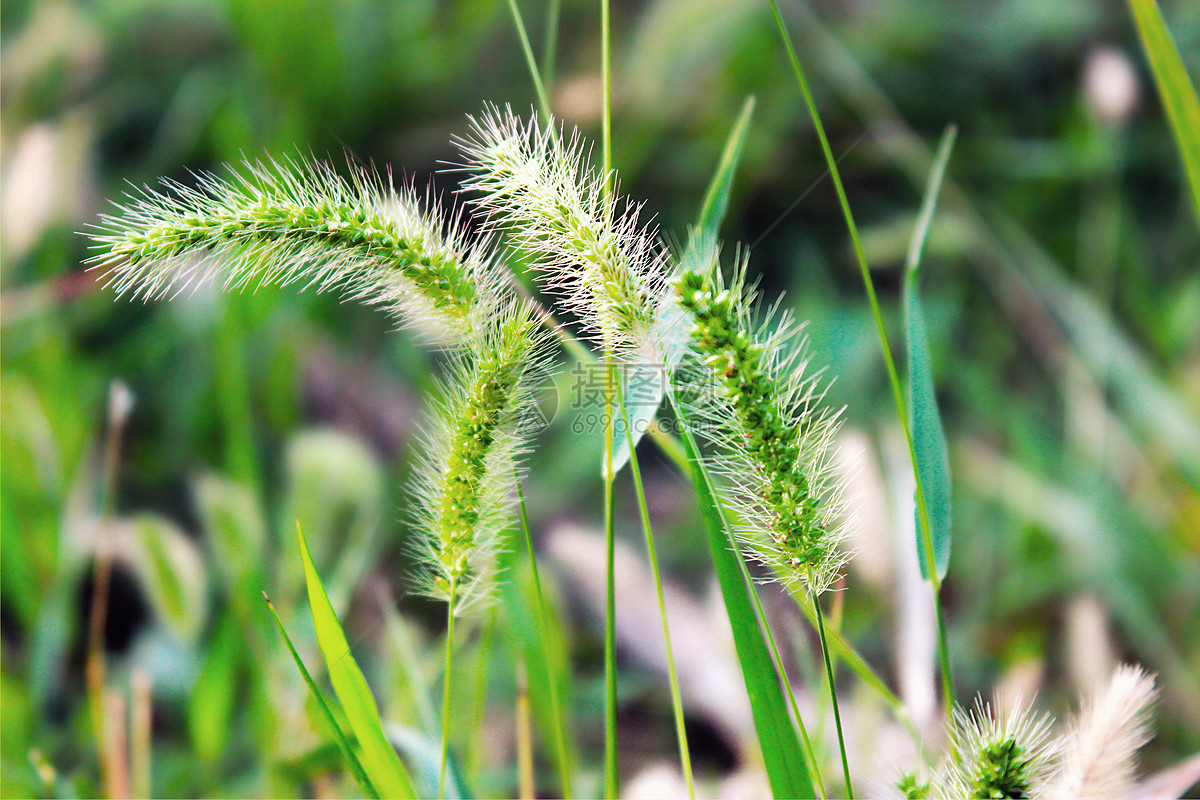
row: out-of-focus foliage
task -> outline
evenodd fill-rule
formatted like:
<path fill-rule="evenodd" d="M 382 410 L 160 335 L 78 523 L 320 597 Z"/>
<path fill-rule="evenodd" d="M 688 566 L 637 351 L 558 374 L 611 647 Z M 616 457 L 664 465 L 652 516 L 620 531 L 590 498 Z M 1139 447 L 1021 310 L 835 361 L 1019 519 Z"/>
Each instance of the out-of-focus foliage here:
<path fill-rule="evenodd" d="M 276 288 L 234 297 L 203 289 L 166 304 L 117 303 L 82 267 L 85 227 L 129 186 L 260 155 L 352 153 L 423 187 L 486 100 L 527 110 L 534 95 L 504 3 L 497 0 L 185 0 L 6 0 L 0 20 L 3 125 L 0 134 L 1 353 L 0 600 L 3 795 L 102 791 L 83 670 L 97 541 L 111 550 L 113 574 L 105 635 L 109 684 L 125 688 L 136 670 L 153 683 L 152 792 L 156 795 L 285 795 L 354 792 L 329 733 L 259 599 L 266 587 L 316 679 L 319 659 L 294 537 L 296 519 L 386 720 L 437 739 L 430 698 L 439 681 L 440 609 L 405 595 L 407 518 L 401 503 L 415 425 L 441 359 L 370 310 Z M 902 267 L 934 141 L 948 122 L 961 131 L 923 260 L 922 301 L 954 480 L 954 553 L 944 593 L 960 700 L 1000 683 L 1039 690 L 1046 706 L 1061 708 L 1106 660 L 1131 659 L 1158 673 L 1164 694 L 1146 764 L 1163 767 L 1200 747 L 1200 241 L 1177 151 L 1123 3 L 786 2 L 782 5 L 813 83 L 893 330 L 899 330 Z M 837 377 L 829 396 L 864 443 L 862 544 L 845 592 L 842 631 L 888 678 L 905 672 L 892 642 L 905 623 L 894 604 L 891 540 L 912 520 L 883 367 L 838 207 L 765 4 L 729 0 L 647 0 L 614 7 L 614 164 L 669 237 L 684 242 L 731 125 L 748 94 L 758 97 L 722 238 L 748 244 L 763 287 L 808 320 L 814 356 Z M 515 791 L 509 734 L 517 681 L 511 653 L 533 648 L 493 621 L 463 635 L 458 684 L 474 710 L 451 724 L 471 787 L 484 796 Z M 558 414 L 539 440 L 526 488 L 537 547 L 553 554 L 564 522 L 598 525 L 600 436 L 571 433 L 595 408 L 574 408 L 570 374 L 559 378 Z M 546 572 L 575 672 L 573 716 L 587 795 L 599 752 L 600 649 L 587 589 L 570 558 L 550 558 Z M 652 455 L 643 460 L 665 565 L 682 597 L 703 595 L 711 578 L 694 499 Z M 564 1 L 551 105 L 590 135 L 599 128 L 598 13 L 593 2 Z M 632 642 L 622 674 L 629 725 L 662 735 L 630 738 L 629 772 L 671 751 L 670 717 L 653 660 Z M 691 703 L 711 742 L 696 744 L 699 773 L 716 776 L 741 756 L 735 713 Z M 1200 58 L 1200 5 L 1175 1 L 1161 9 L 1194 83 Z M 108 384 L 119 377 L 135 394 L 115 473 L 105 466 Z M 522 2 L 539 58 L 548 2 Z M 632 502 L 618 506 L 621 539 L 640 541 Z M 437 177 L 448 203 L 457 176 Z"/>

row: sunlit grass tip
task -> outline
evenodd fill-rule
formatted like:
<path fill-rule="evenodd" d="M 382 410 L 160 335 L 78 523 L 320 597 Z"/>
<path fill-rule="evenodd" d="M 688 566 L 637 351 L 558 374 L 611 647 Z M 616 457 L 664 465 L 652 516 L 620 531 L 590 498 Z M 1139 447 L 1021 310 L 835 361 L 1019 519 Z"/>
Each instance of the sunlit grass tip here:
<path fill-rule="evenodd" d="M 105 270 L 104 280 L 120 294 L 145 299 L 166 298 L 218 279 L 225 290 L 252 290 L 260 286 L 297 284 L 318 291 L 339 290 L 348 298 L 379 307 L 440 343 L 455 343 L 476 333 L 494 312 L 504 273 L 488 254 L 485 245 L 469 245 L 460 234 L 456 215 L 448 221 L 430 191 L 422 199 L 411 185 L 396 186 L 390 174 L 351 162 L 349 179 L 338 174 L 330 164 L 308 157 L 241 163 L 226 178 L 207 173 L 197 174 L 195 187 L 164 178 L 161 190 L 138 187 L 91 231 L 95 252 L 88 261 L 92 269 Z"/>
<path fill-rule="evenodd" d="M 551 334 L 541 327 L 526 303 L 514 301 L 502 309 L 473 347 L 457 353 L 440 384 L 440 398 L 421 434 L 420 459 L 413 482 L 412 516 L 418 532 L 413 551 L 418 568 L 417 587 L 425 594 L 448 601 L 453 593 L 456 612 L 486 599 L 503 530 L 513 521 L 514 483 L 530 437 L 544 423 L 536 392 L 548 370 Z"/>
<path fill-rule="evenodd" d="M 659 361 L 656 322 L 666 286 L 668 256 L 655 231 L 639 221 L 640 206 L 606 189 L 606 179 L 615 183 L 615 176 L 607 176 L 589 165 L 590 145 L 575 130 L 568 134 L 549 119 L 543 126 L 535 117 L 525 122 L 506 108 L 487 107 L 481 116 L 471 119 L 471 133 L 457 141 L 465 159 L 464 189 L 475 194 L 474 203 L 487 215 L 491 228 L 507 232 L 515 246 L 532 255 L 544 287 L 561 296 L 565 306 L 582 319 L 591 333 L 606 347 Z"/>
<path fill-rule="evenodd" d="M 801 326 L 777 305 L 759 314 L 753 289 L 746 285 L 746 261 L 739 257 L 727 281 L 715 259 L 703 268 L 684 268 L 674 279 L 676 295 L 690 330 L 691 363 L 685 361 L 684 400 L 693 407 L 696 430 L 715 447 L 710 463 L 721 481 L 726 499 L 736 511 L 735 529 L 751 555 L 760 561 L 792 593 L 821 593 L 834 585 L 849 554 L 844 545 L 847 511 L 831 452 L 841 413 L 825 408 L 822 372 L 808 370 L 810 359 Z"/>

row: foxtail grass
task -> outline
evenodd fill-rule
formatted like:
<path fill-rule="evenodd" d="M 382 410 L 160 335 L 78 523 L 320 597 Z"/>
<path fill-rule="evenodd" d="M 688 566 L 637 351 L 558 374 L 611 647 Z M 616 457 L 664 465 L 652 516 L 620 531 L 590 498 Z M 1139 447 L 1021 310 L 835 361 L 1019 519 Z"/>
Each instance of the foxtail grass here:
<path fill-rule="evenodd" d="M 339 291 L 352 299 L 383 308 L 403 323 L 412 325 L 438 343 L 458 343 L 480 331 L 495 313 L 504 275 L 483 247 L 466 243 L 453 221 L 447 224 L 430 196 L 422 200 L 411 187 L 395 187 L 389 176 L 351 164 L 352 177 L 344 178 L 325 162 L 303 158 L 241 164 L 226 178 L 200 173 L 195 188 L 165 179 L 161 190 L 134 189 L 114 214 L 105 215 L 91 235 L 96 251 L 88 262 L 118 294 L 147 299 L 167 298 L 217 279 L 226 290 L 252 289 L 270 284 Z"/>
<path fill-rule="evenodd" d="M 466 159 L 464 189 L 475 193 L 474 202 L 495 229 L 505 231 L 519 248 L 532 255 L 543 285 L 584 322 L 589 333 L 607 350 L 632 352 L 643 358 L 656 354 L 657 318 L 666 278 L 667 254 L 653 231 L 639 224 L 637 205 L 622 201 L 604 187 L 612 177 L 587 166 L 588 145 L 576 132 L 568 137 L 557 132 L 551 119 L 544 127 L 535 118 L 525 122 L 508 110 L 490 108 L 472 122 L 472 134 L 459 143 Z"/>

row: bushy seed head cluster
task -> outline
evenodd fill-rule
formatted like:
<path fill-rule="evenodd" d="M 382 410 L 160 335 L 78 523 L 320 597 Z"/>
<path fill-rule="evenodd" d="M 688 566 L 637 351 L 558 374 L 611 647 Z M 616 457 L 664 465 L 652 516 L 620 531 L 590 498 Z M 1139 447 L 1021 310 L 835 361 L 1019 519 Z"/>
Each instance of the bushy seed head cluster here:
<path fill-rule="evenodd" d="M 732 499 L 746 523 L 741 531 L 752 552 L 792 591 L 807 589 L 820 593 L 832 584 L 845 557 L 838 545 L 842 537 L 842 508 L 829 461 L 829 445 L 837 426 L 837 416 L 820 409 L 815 379 L 805 377 L 802 347 L 797 346 L 795 328 L 785 316 L 768 334 L 770 320 L 758 326 L 752 320 L 752 297 L 744 288 L 744 261 L 731 285 L 726 287 L 716 270 L 683 270 L 675 280 L 677 298 L 691 325 L 691 347 L 701 366 L 702 378 L 709 388 L 699 407 L 705 411 L 701 430 L 717 443 L 724 456 L 714 462 L 733 484 Z"/>
<path fill-rule="evenodd" d="M 932 788 L 935 796 L 949 798 L 1026 798 L 1039 796 L 1053 774 L 1058 757 L 1058 740 L 1050 738 L 1050 719 L 1047 715 L 1038 716 L 1019 706 L 1008 712 L 995 711 L 988 703 L 977 701 L 973 710 L 955 709 L 951 720 L 950 751 L 941 770 L 934 780 Z"/>
<path fill-rule="evenodd" d="M 339 289 L 351 298 L 382 307 L 443 342 L 454 342 L 478 329 L 496 295 L 502 274 L 480 248 L 468 246 L 443 221 L 427 197 L 423 204 L 411 188 L 397 189 L 386 178 L 358 166 L 348 181 L 322 161 L 289 161 L 246 164 L 228 180 L 202 174 L 195 189 L 164 180 L 164 191 L 139 190 L 116 215 L 106 215 L 94 238 L 98 251 L 88 262 L 107 271 L 107 280 L 119 293 L 150 298 L 166 296 L 222 275 L 226 290 L 298 282 L 318 290 Z"/>
<path fill-rule="evenodd" d="M 545 375 L 549 339 L 526 305 L 514 303 L 500 314 L 474 348 L 458 357 L 442 386 L 444 398 L 435 411 L 433 423 L 424 434 L 423 458 L 416 483 L 415 521 L 420 532 L 416 554 L 429 573 L 422 578 L 422 588 L 433 596 L 447 598 L 454 584 L 457 608 L 462 609 L 484 596 L 500 534 L 510 515 L 514 468 L 530 431 L 540 423 L 534 389 Z"/>
<path fill-rule="evenodd" d="M 1116 670 L 1106 685 L 1093 690 L 1066 725 L 1052 730 L 1052 719 L 1019 705 L 1008 711 L 995 711 L 992 705 L 978 699 L 970 712 L 957 707 L 951 716 L 948 748 L 931 780 L 922 783 L 914 774 L 905 774 L 895 785 L 908 798 L 949 800 L 961 798 L 1037 798 L 1097 800 L 1133 797 L 1135 786 L 1135 762 L 1138 749 L 1150 739 L 1149 714 L 1155 696 L 1154 679 L 1137 666 L 1123 665 Z"/>
<path fill-rule="evenodd" d="M 666 255 L 653 231 L 643 228 L 638 221 L 638 208 L 605 191 L 605 177 L 587 166 L 588 149 L 577 133 L 566 139 L 551 121 L 542 129 L 535 120 L 525 123 L 507 110 L 490 109 L 473 122 L 473 136 L 459 142 L 467 160 L 465 189 L 477 192 L 476 205 L 487 213 L 491 226 L 508 231 L 517 246 L 534 255 L 545 286 L 561 295 L 566 305 L 584 320 L 603 345 L 616 349 L 630 349 L 643 356 L 658 352 L 654 346 L 656 321 L 665 285 Z"/>

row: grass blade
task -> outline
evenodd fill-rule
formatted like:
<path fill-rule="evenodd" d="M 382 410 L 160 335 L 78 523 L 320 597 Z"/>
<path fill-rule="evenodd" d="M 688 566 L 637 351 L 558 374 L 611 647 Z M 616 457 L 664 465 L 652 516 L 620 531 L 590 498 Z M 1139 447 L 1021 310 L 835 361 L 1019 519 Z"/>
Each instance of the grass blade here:
<path fill-rule="evenodd" d="M 734 176 L 741 160 L 750 123 L 756 104 L 755 98 L 751 95 L 745 99 L 736 121 L 727 138 L 717 167 L 708 185 L 701 209 L 686 252 L 690 252 L 699 246 L 710 242 L 715 245 L 719 228 L 726 214 Z"/>
<path fill-rule="evenodd" d="M 382 797 L 414 797 L 415 793 L 404 767 L 384 734 L 377 705 L 352 653 L 351 649 L 326 593 L 312 560 L 302 531 L 298 524 L 297 533 L 317 639 L 333 685 L 362 751 L 362 765 Z"/>
<path fill-rule="evenodd" d="M 381 797 L 364 769 L 348 739 L 337 722 L 324 696 L 306 668 L 294 646 L 272 602 L 264 591 L 263 597 L 291 655 L 309 689 L 317 701 L 334 735 L 336 743 L 352 774 L 367 798 L 375 799 Z"/>
<path fill-rule="evenodd" d="M 515 475 L 521 528 L 532 580 L 533 595 L 530 601 L 535 604 L 536 636 L 529 636 L 526 630 L 526 657 L 521 663 L 532 669 L 539 688 L 547 690 L 549 705 L 548 713 L 542 716 L 547 723 L 554 745 L 554 752 L 560 777 L 562 796 L 568 800 L 573 796 L 571 775 L 573 767 L 573 758 L 563 706 L 560 695 L 570 684 L 569 662 L 561 634 L 552 640 L 547 618 L 548 611 L 535 556 L 525 501 L 519 475 Z M 535 652 L 528 652 L 534 638 L 540 646 Z"/>
<path fill-rule="evenodd" d="M 903 308 L 908 364 L 909 423 L 912 433 L 917 468 L 921 476 L 929 522 L 929 530 L 924 532 L 918 518 L 916 529 L 922 533 L 917 539 L 919 563 L 923 579 L 930 579 L 930 567 L 934 564 L 939 581 L 944 578 L 948 568 L 951 545 L 951 484 L 947 446 L 934 388 L 924 311 L 919 289 L 921 255 L 932 221 L 941 184 L 956 136 L 955 126 L 949 126 L 943 135 L 929 180 L 907 257 L 903 287 Z M 932 548 L 932 559 L 928 554 Z"/>
<path fill-rule="evenodd" d="M 703 469 L 700 453 L 694 439 L 685 427 L 683 439 L 715 569 L 732 630 L 736 652 L 741 666 L 764 764 L 773 795 L 777 798 L 816 797 L 804 754 L 789 716 L 778 673 L 774 667 L 749 595 L 752 590 L 743 577 L 736 552 L 724 527 L 719 510 Z M 677 416 L 684 419 L 678 405 L 673 403 Z"/>
<path fill-rule="evenodd" d="M 862 244 L 837 165 L 815 102 L 776 0 L 768 0 L 781 38 L 822 149 L 850 237 L 880 342 L 883 357 L 898 417 L 905 436 L 913 466 L 918 525 L 922 537 L 930 538 L 930 520 L 906 403 L 894 361 L 887 331 Z M 934 594 L 941 669 L 941 683 L 945 713 L 950 714 L 953 704 L 952 676 L 950 671 L 944 619 L 940 598 L 941 582 L 935 571 L 929 576 Z"/>
<path fill-rule="evenodd" d="M 1184 162 L 1185 171 L 1198 218 L 1200 218 L 1200 101 L 1175 45 L 1163 20 L 1161 13 L 1155 0 L 1129 0 L 1129 4 L 1168 119 Z"/>

